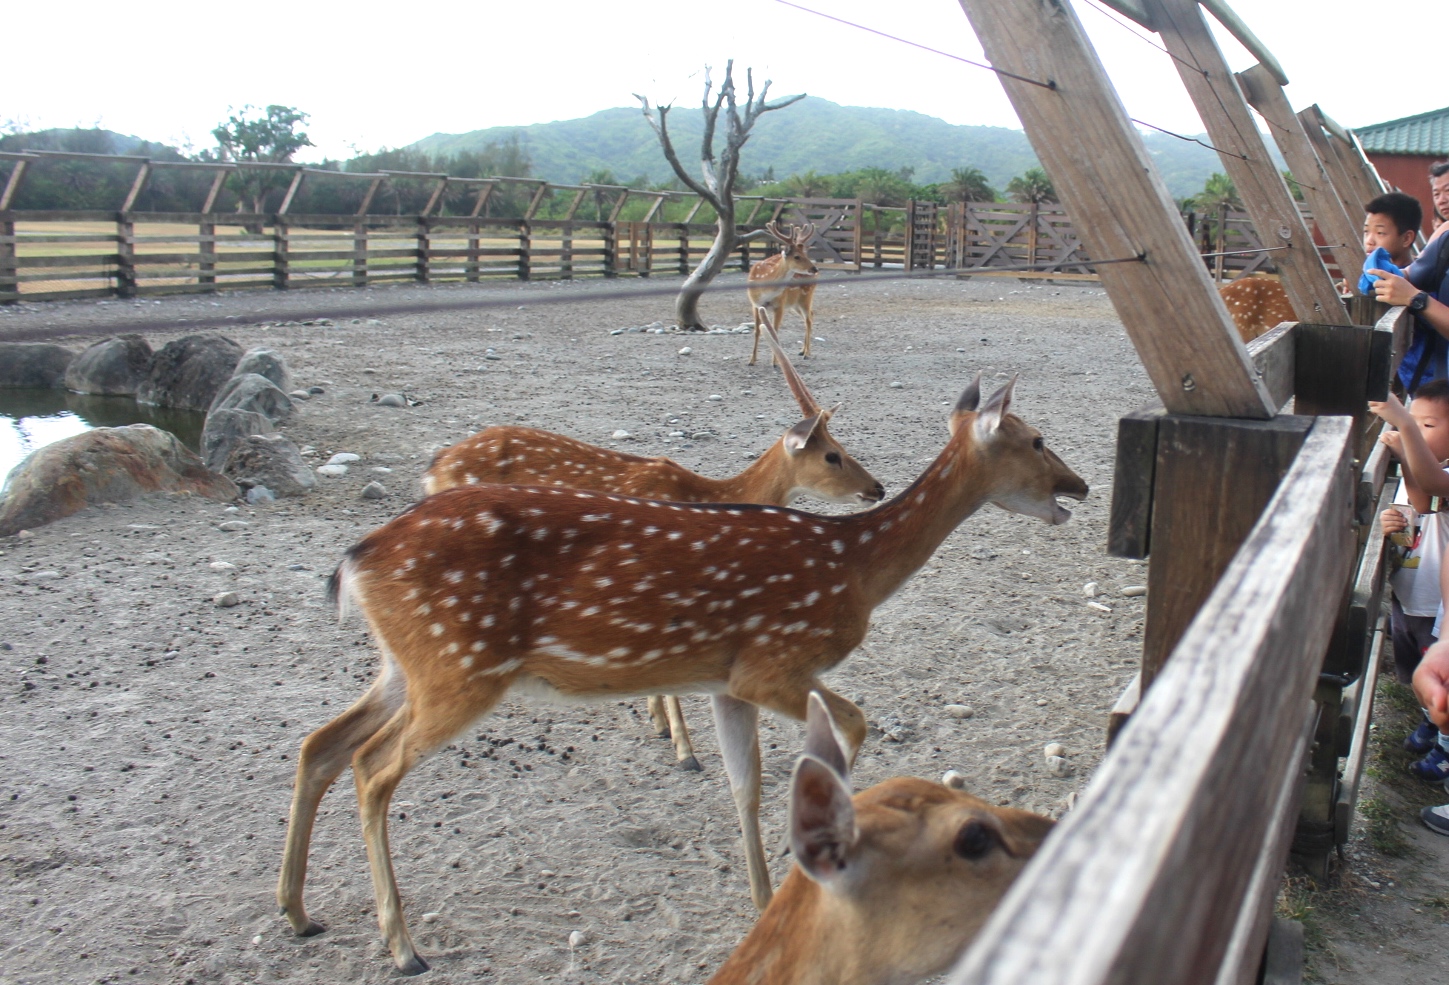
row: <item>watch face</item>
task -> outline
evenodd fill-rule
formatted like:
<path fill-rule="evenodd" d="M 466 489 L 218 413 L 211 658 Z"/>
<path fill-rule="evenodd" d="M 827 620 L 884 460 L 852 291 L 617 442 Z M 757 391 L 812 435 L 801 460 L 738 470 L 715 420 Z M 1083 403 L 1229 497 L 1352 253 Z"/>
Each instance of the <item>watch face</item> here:
<path fill-rule="evenodd" d="M 1423 311 L 1427 306 L 1429 298 L 1428 293 L 1421 291 L 1412 298 L 1408 306 L 1411 311 L 1416 312 Z"/>

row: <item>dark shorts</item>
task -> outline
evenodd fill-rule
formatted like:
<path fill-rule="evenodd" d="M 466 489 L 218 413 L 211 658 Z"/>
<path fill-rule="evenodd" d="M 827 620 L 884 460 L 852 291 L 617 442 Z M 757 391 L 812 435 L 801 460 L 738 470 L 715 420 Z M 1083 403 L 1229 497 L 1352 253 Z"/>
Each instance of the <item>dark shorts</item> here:
<path fill-rule="evenodd" d="M 1403 684 L 1409 685 L 1425 650 L 1437 640 L 1432 633 L 1435 616 L 1412 616 L 1406 615 L 1397 599 L 1393 598 L 1391 602 L 1391 614 L 1390 623 L 1394 657 L 1396 679 Z"/>

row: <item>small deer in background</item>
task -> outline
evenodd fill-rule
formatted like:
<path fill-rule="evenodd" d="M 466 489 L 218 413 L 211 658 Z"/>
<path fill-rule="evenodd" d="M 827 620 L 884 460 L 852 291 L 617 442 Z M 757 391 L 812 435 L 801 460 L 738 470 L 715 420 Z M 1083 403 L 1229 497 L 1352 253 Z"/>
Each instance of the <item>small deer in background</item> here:
<path fill-rule="evenodd" d="M 323 930 L 307 914 L 302 895 L 311 835 L 321 796 L 350 763 L 353 769 L 381 930 L 398 968 L 408 974 L 427 970 L 407 930 L 390 856 L 386 822 L 393 793 L 409 769 L 491 711 L 515 685 L 567 698 L 606 700 L 637 694 L 711 694 L 722 756 L 742 829 L 752 897 L 762 911 L 773 895 L 759 824 L 761 766 L 757 720 L 760 706 L 800 721 L 815 690 L 844 734 L 851 761 L 867 736 L 861 709 L 819 681 L 863 642 L 872 612 L 910 578 L 959 524 L 988 502 L 1057 525 L 1071 518 L 1056 497 L 1085 498 L 1088 485 L 1046 447 L 1040 433 L 1009 412 L 1014 380 L 981 402 L 978 375 L 947 419 L 951 436 L 938 457 L 906 491 L 873 510 L 842 516 L 818 516 L 772 505 L 667 503 L 570 488 L 481 484 L 451 489 L 426 498 L 355 544 L 328 584 L 344 613 L 348 599 L 360 609 L 383 656 L 379 678 L 353 706 L 308 736 L 301 745 L 278 893 L 280 909 L 299 936 Z"/>
<path fill-rule="evenodd" d="M 430 495 L 453 487 L 483 483 L 572 487 L 669 502 L 753 503 L 787 506 L 803 495 L 839 503 L 875 503 L 884 498 L 884 488 L 829 433 L 826 425 L 840 406 L 826 410 L 817 402 L 781 348 L 766 314 L 767 341 L 804 416 L 742 473 L 728 479 L 712 479 L 693 472 L 665 457 L 642 457 L 606 449 L 538 429 L 503 425 L 493 426 L 437 453 L 423 478 L 424 491 Z M 677 695 L 653 695 L 648 698 L 649 713 L 660 737 L 670 737 L 681 769 L 700 770 Z"/>
<path fill-rule="evenodd" d="M 1297 316 L 1281 283 L 1266 276 L 1250 275 L 1233 281 L 1219 287 L 1219 292 L 1244 343 L 1250 342 L 1285 321 L 1297 321 Z"/>
<path fill-rule="evenodd" d="M 708 985 L 907 985 L 943 971 L 961 955 L 1054 825 L 1050 819 L 1021 810 L 994 806 L 943 785 L 916 778 L 894 777 L 852 796 L 848 747 L 836 732 L 820 694 L 810 694 L 805 751 L 795 766 L 790 793 L 789 838 L 795 865 L 754 927 L 710 980 Z"/>
<path fill-rule="evenodd" d="M 801 355 L 809 357 L 813 327 L 813 297 L 818 269 L 808 255 L 807 248 L 816 231 L 813 224 L 787 228 L 783 233 L 776 222 L 766 223 L 765 229 L 782 247 L 782 252 L 752 264 L 748 276 L 748 283 L 766 285 L 746 288 L 754 316 L 754 342 L 749 364 L 756 364 L 762 328 L 762 314 L 765 309 L 772 311 L 775 330 L 782 330 L 785 310 L 799 310 L 805 321 L 805 332 Z M 800 279 L 798 286 L 789 282 Z"/>

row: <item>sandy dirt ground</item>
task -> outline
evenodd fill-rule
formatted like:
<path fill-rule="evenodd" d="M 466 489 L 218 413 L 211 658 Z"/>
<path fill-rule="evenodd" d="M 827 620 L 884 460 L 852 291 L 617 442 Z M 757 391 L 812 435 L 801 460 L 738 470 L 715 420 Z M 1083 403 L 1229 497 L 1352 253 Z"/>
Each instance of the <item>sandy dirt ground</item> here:
<path fill-rule="evenodd" d="M 352 786 L 346 775 L 324 801 L 313 844 L 307 905 L 328 932 L 299 941 L 275 913 L 275 882 L 298 742 L 361 694 L 378 663 L 360 621 L 338 626 L 323 583 L 350 544 L 406 507 L 433 450 L 495 422 L 529 424 L 637 453 L 666 455 L 716 477 L 737 471 L 800 416 L 776 370 L 747 364 L 749 335 L 610 333 L 668 319 L 671 299 L 624 296 L 648 283 L 636 281 L 323 291 L 128 302 L 73 302 L 0 309 L 0 339 L 47 335 L 79 347 L 110 326 L 146 319 L 153 347 L 215 318 L 238 343 L 282 352 L 298 385 L 324 387 L 282 429 L 320 464 L 336 451 L 363 458 L 310 496 L 255 508 L 172 497 L 90 510 L 0 545 L 0 763 L 0 982 L 381 982 L 395 977 L 378 933 Z M 1104 553 L 1116 418 L 1153 394 L 1101 288 L 981 278 L 962 282 L 830 283 L 819 288 L 814 356 L 799 368 L 822 403 L 844 402 L 831 430 L 894 494 L 904 488 L 944 445 L 948 407 L 978 370 L 989 387 L 1019 373 L 1015 408 L 1093 488 L 1069 524 L 1054 527 L 988 507 L 966 521 L 916 577 L 875 612 L 867 642 L 828 677 L 832 686 L 861 705 L 873 725 L 854 777 L 862 787 L 893 775 L 962 771 L 976 795 L 1057 816 L 1102 756 L 1105 713 L 1136 670 L 1145 601 L 1120 590 L 1145 583 L 1145 565 Z M 684 700 L 704 772 L 678 771 L 668 742 L 653 735 L 641 700 L 566 707 L 510 701 L 405 778 L 391 809 L 391 844 L 411 927 L 435 981 L 692 983 L 708 978 L 753 921 L 736 823 L 705 700 Z M 803 735 L 797 723 L 764 718 L 764 828 L 772 850 L 782 843 L 786 784 Z M 478 299 L 493 307 L 397 315 L 378 306 Z M 744 315 L 740 299 L 718 294 L 705 301 L 706 320 L 733 327 Z M 1068 747 L 1068 772 L 1056 776 L 1042 754 L 1051 741 Z M 423 402 L 411 408 L 376 407 L 370 397 L 396 390 Z M 379 502 L 359 496 L 373 479 L 389 490 Z M 948 703 L 970 705 L 971 719 L 950 718 Z M 212 602 L 224 590 L 240 593 L 235 608 Z M 802 324 L 792 319 L 783 334 L 798 345 Z M 777 884 L 789 861 L 771 850 Z M 322 310 L 332 323 L 302 324 Z"/>

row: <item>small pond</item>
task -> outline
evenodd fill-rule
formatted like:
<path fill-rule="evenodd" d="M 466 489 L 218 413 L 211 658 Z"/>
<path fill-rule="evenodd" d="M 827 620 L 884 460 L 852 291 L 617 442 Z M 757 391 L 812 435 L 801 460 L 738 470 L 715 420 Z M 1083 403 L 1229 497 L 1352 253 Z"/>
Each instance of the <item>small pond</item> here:
<path fill-rule="evenodd" d="M 96 427 L 111 427 L 143 423 L 171 432 L 192 450 L 198 450 L 205 417 L 204 413 L 141 405 L 130 397 L 82 395 L 61 389 L 0 388 L 0 485 L 13 468 L 35 449 Z"/>

